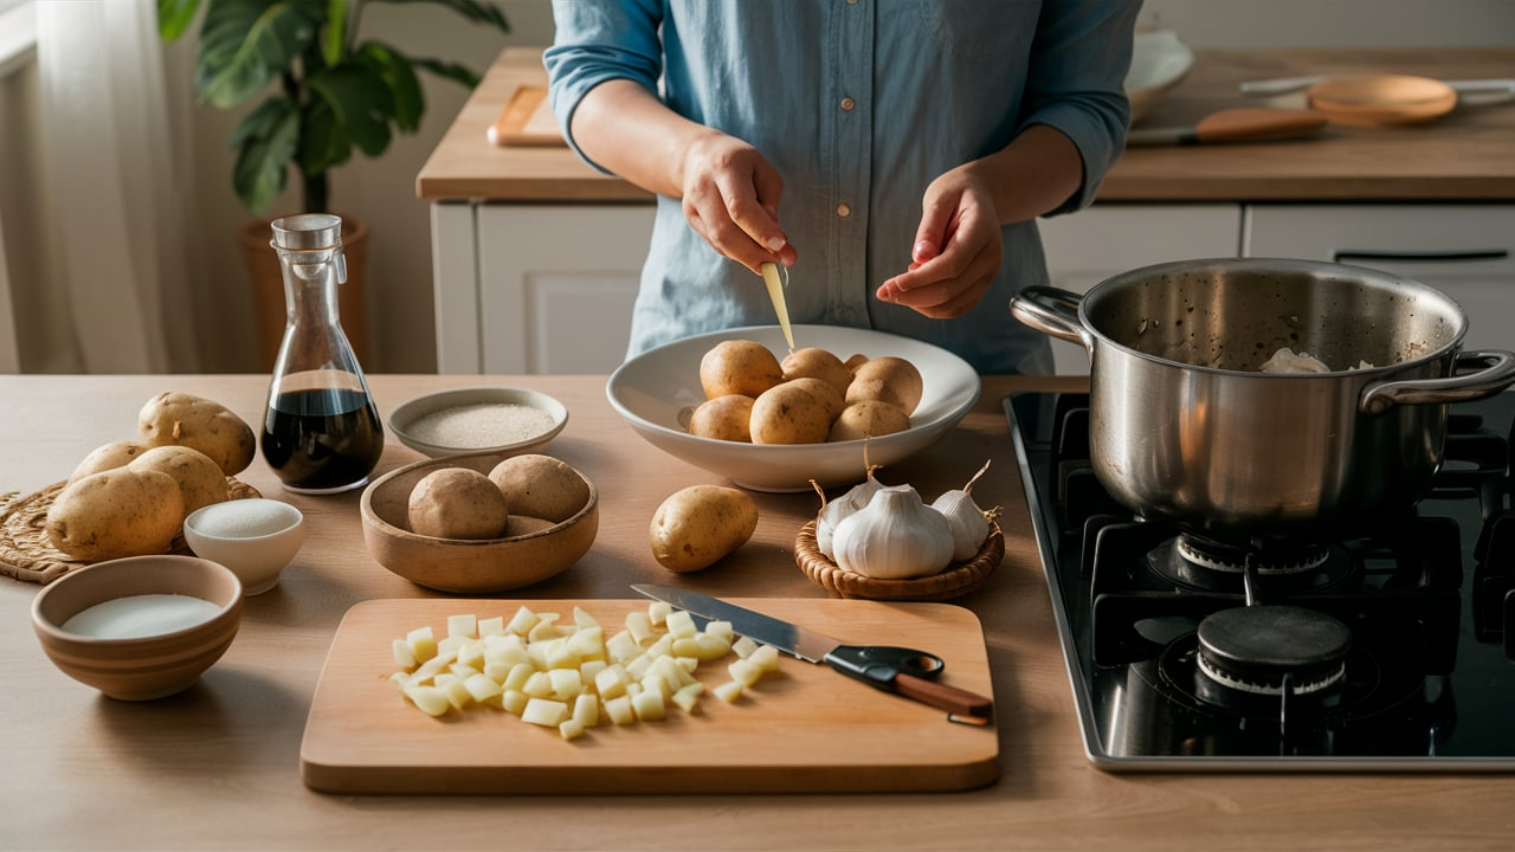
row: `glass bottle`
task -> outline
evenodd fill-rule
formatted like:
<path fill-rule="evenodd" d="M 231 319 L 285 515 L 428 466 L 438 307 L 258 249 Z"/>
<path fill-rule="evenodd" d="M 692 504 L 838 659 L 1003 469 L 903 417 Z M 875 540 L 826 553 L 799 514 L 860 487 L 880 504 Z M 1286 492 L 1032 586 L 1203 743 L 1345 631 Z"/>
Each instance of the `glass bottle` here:
<path fill-rule="evenodd" d="M 271 382 L 260 444 L 263 457 L 288 491 L 315 494 L 337 493 L 365 486 L 383 450 L 384 432 L 358 360 L 339 322 L 337 287 L 347 279 L 341 239 L 341 218 L 326 214 L 306 214 L 274 220 L 272 246 L 279 256 L 285 287 L 287 319 Z"/>

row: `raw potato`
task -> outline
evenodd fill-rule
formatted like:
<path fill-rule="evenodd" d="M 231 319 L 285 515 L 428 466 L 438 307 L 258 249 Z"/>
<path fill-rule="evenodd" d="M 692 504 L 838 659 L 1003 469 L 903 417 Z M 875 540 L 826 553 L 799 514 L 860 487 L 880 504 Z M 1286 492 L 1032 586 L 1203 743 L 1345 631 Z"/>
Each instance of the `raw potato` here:
<path fill-rule="evenodd" d="M 760 444 L 800 444 L 825 442 L 830 430 L 832 419 L 825 401 L 803 385 L 788 381 L 765 392 L 754 401 L 750 426 L 753 443 Z"/>
<path fill-rule="evenodd" d="M 843 394 L 836 391 L 834 386 L 822 380 L 811 377 L 803 377 L 790 380 L 786 383 L 807 390 L 819 400 L 825 410 L 828 422 L 833 422 L 840 415 L 846 404 Z"/>
<path fill-rule="evenodd" d="M 145 443 L 151 446 L 180 445 L 196 449 L 208 456 L 219 465 L 225 475 L 230 476 L 245 470 L 251 463 L 256 449 L 256 438 L 250 426 L 238 416 L 217 402 L 183 392 L 164 392 L 151 399 L 139 413 L 139 431 Z"/>
<path fill-rule="evenodd" d="M 509 513 L 545 519 L 556 523 L 566 520 L 585 507 L 590 497 L 590 488 L 586 480 L 570 466 L 555 457 L 538 454 L 526 454 L 505 459 L 494 467 L 488 477 L 505 496 Z"/>
<path fill-rule="evenodd" d="M 849 372 L 849 376 L 855 374 L 858 367 L 862 364 L 869 360 L 868 356 L 858 353 L 850 356 L 844 362 L 844 366 L 846 366 Z"/>
<path fill-rule="evenodd" d="M 501 536 L 507 525 L 508 515 L 506 500 L 500 489 L 486 475 L 471 469 L 458 467 L 440 469 L 429 474 L 417 483 L 409 498 L 408 515 L 411 531 L 421 535 L 458 539 L 489 539 Z"/>
<path fill-rule="evenodd" d="M 147 450 L 127 465 L 128 470 L 154 470 L 171 476 L 178 484 L 183 500 L 185 517 L 204 506 L 227 501 L 230 497 L 226 477 L 219 465 L 203 453 L 185 446 L 161 446 Z"/>
<path fill-rule="evenodd" d="M 727 394 L 706 401 L 698 406 L 692 414 L 689 426 L 689 434 L 712 439 L 750 443 L 752 439 L 750 427 L 751 415 L 754 402 L 753 398 L 738 394 Z"/>
<path fill-rule="evenodd" d="M 860 400 L 847 406 L 833 424 L 828 440 L 833 442 L 878 437 L 910 429 L 910 419 L 897 405 L 879 400 Z"/>
<path fill-rule="evenodd" d="M 700 363 L 700 382 L 708 400 L 730 394 L 738 394 L 754 398 L 783 381 L 783 372 L 778 361 L 771 351 L 759 343 L 745 340 L 728 340 L 720 343 L 706 352 Z"/>
<path fill-rule="evenodd" d="M 122 468 L 93 474 L 65 487 L 48 510 L 45 527 L 49 538 L 58 550 L 78 559 L 94 561 L 168 552 L 180 530 L 185 513 L 180 489 L 173 477 L 159 471 Z"/>
<path fill-rule="evenodd" d="M 668 497 L 656 511 L 649 530 L 653 555 L 660 565 L 679 574 L 702 570 L 738 549 L 752 537 L 758 521 L 758 512 L 755 502 L 747 493 L 730 487 L 710 485 L 698 485 L 685 488 Z"/>
<path fill-rule="evenodd" d="M 846 395 L 846 401 L 850 404 L 863 399 L 877 399 L 897 405 L 908 415 L 913 414 L 922 397 L 923 381 L 919 370 L 908 361 L 897 357 L 886 356 L 868 360 L 857 367 Z"/>
<path fill-rule="evenodd" d="M 835 388 L 839 396 L 844 396 L 852 378 L 851 372 L 845 363 L 834 354 L 826 350 L 814 347 L 800 349 L 790 353 L 780 362 L 785 380 L 807 377 L 818 379 Z"/>
<path fill-rule="evenodd" d="M 66 484 L 71 484 L 89 475 L 103 471 L 124 467 L 150 447 L 135 441 L 116 441 L 97 448 L 84 458 L 69 477 Z"/>
<path fill-rule="evenodd" d="M 503 534 L 504 537 L 515 537 L 529 535 L 553 528 L 556 524 L 549 520 L 522 515 L 511 515 L 506 522 Z"/>

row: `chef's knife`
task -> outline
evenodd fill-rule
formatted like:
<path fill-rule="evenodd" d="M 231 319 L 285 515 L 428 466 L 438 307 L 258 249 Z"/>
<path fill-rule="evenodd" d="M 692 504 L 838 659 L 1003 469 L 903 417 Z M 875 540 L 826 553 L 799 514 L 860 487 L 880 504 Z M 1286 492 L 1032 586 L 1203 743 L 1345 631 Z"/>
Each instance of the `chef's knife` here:
<path fill-rule="evenodd" d="M 630 587 L 636 592 L 708 620 L 729 620 L 735 633 L 774 647 L 803 661 L 816 664 L 825 663 L 840 672 L 878 688 L 948 711 L 950 721 L 986 726 L 992 719 L 992 699 L 934 681 L 946 664 L 931 653 L 902 647 L 846 645 L 837 640 L 801 627 L 724 601 L 684 589 L 648 584 L 637 584 Z"/>
<path fill-rule="evenodd" d="M 1262 108 L 1233 108 L 1210 114 L 1191 127 L 1136 129 L 1128 132 L 1127 146 L 1165 145 L 1247 141 L 1279 139 L 1307 136 L 1320 131 L 1329 121 L 1325 115 L 1316 111 Z"/>

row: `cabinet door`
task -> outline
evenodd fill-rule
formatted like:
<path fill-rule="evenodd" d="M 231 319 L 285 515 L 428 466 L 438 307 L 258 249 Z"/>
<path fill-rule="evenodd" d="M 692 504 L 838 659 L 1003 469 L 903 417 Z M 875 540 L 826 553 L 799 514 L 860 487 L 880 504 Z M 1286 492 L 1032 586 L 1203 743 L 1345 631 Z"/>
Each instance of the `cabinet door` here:
<path fill-rule="evenodd" d="M 478 298 L 482 367 L 485 373 L 530 374 L 609 373 L 623 361 L 629 338 L 630 318 L 652 227 L 654 208 L 650 205 L 523 205 L 485 204 L 478 209 Z"/>
<path fill-rule="evenodd" d="M 1039 221 L 1052 286 L 1080 294 L 1116 274 L 1154 264 L 1187 259 L 1236 257 L 1240 253 L 1241 207 L 1235 204 L 1169 205 L 1110 205 L 1096 205 L 1074 214 Z M 1090 365 L 1083 347 L 1056 340 L 1053 344 L 1057 374 L 1088 374 Z"/>
<path fill-rule="evenodd" d="M 1447 205 L 1255 205 L 1248 208 L 1247 255 L 1255 257 L 1280 257 L 1337 262 L 1374 268 L 1411 278 L 1441 291 L 1460 303 L 1469 319 L 1465 348 L 1515 348 L 1515 205 L 1483 204 Z"/>

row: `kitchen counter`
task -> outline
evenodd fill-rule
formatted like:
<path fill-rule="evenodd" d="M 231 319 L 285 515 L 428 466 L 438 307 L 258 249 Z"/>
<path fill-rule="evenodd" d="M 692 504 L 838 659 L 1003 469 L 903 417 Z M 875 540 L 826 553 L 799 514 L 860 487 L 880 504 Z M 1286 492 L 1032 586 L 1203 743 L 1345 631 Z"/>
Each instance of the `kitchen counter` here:
<path fill-rule="evenodd" d="M 732 849 L 1250 848 L 1257 849 L 1507 848 L 1515 826 L 1515 775 L 1110 775 L 1093 768 L 1084 757 L 1045 583 L 1035 550 L 1001 400 L 1015 390 L 1080 388 L 1082 380 L 990 377 L 975 408 L 949 438 L 880 476 L 934 492 L 958 486 L 988 458 L 994 466 L 973 492 L 983 505 L 1000 505 L 1008 542 L 1005 561 L 981 590 L 960 601 L 983 621 L 997 705 L 1001 779 L 985 789 L 953 794 L 561 797 L 356 797 L 319 794 L 302 786 L 297 765 L 306 716 L 333 632 L 349 607 L 369 599 L 442 597 L 393 576 L 369 558 L 362 542 L 357 492 L 324 498 L 284 493 L 260 457 L 239 479 L 306 512 L 309 535 L 277 589 L 246 601 L 241 631 L 226 656 L 191 689 L 172 698 L 141 704 L 114 702 L 65 677 L 48 663 L 32 633 L 28 608 L 40 587 L 0 577 L 0 639 L 11 667 L 2 693 L 0 849 L 248 849 L 437 848 L 662 849 L 693 843 Z M 655 507 L 675 489 L 720 479 L 651 450 L 608 406 L 602 376 L 496 376 L 491 380 L 550 392 L 570 408 L 569 426 L 547 449 L 584 472 L 601 491 L 601 525 L 595 546 L 577 565 L 548 582 L 500 597 L 512 599 L 623 598 L 630 582 L 674 582 L 725 595 L 824 597 L 792 562 L 793 534 L 816 511 L 816 496 L 755 494 L 762 518 L 752 541 L 727 561 L 699 574 L 674 579 L 651 559 L 646 529 Z M 65 478 L 79 459 L 100 444 L 133 436 L 137 410 L 155 392 L 178 389 L 218 400 L 254 424 L 262 418 L 265 376 L 0 376 L 0 397 L 11 401 L 0 429 L 0 489 L 26 493 Z M 423 391 L 480 383 L 479 376 L 370 376 L 381 414 Z M 376 475 L 421 458 L 390 438 Z"/>
<path fill-rule="evenodd" d="M 1486 108 L 1462 108 L 1430 126 L 1385 129 L 1330 126 L 1321 138 L 1304 141 L 1129 150 L 1110 172 L 1097 198 L 1101 202 L 1345 200 L 1362 201 L 1515 200 L 1515 104 Z M 651 196 L 626 182 L 595 173 L 565 147 L 500 148 L 489 145 L 484 134 L 518 85 L 546 84 L 538 48 L 512 48 L 502 51 L 418 175 L 417 196 L 433 202 L 475 200 L 515 202 L 647 202 Z M 1410 49 L 1353 49 L 1198 51 L 1195 68 L 1140 125 L 1152 127 L 1189 124 L 1214 110 L 1264 103 L 1240 96 L 1235 85 L 1242 81 L 1323 73 L 1392 72 L 1456 79 L 1515 76 L 1515 48 Z"/>

